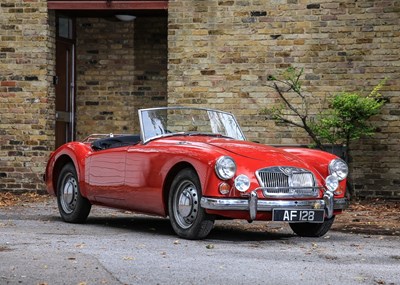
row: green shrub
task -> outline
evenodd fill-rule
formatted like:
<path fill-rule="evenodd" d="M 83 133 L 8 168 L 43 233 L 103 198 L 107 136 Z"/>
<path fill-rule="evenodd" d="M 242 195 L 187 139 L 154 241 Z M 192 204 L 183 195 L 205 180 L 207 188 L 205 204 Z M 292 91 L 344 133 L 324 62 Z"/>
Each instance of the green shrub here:
<path fill-rule="evenodd" d="M 329 101 L 329 108 L 320 115 L 317 118 L 311 127 L 313 131 L 322 143 L 339 144 L 347 146 L 347 153 L 350 149 L 351 141 L 357 140 L 363 137 L 373 136 L 376 129 L 373 124 L 369 119 L 373 116 L 379 114 L 385 102 L 382 96 L 379 92 L 387 80 L 385 78 L 376 86 L 368 96 L 364 96 L 358 92 L 343 92 L 334 96 Z"/>
<path fill-rule="evenodd" d="M 290 67 L 277 77 L 273 76 L 268 76 L 268 81 L 267 85 L 275 90 L 278 94 L 280 103 L 275 106 L 262 109 L 261 113 L 267 115 L 267 119 L 272 119 L 278 122 L 283 123 L 302 128 L 307 132 L 313 141 L 315 147 L 325 150 L 324 144 L 341 145 L 345 145 L 347 151 L 346 156 L 348 157 L 351 141 L 359 139 L 366 136 L 370 136 L 375 132 L 375 128 L 369 119 L 380 112 L 385 101 L 379 92 L 388 79 L 383 79 L 372 91 L 368 96 L 364 96 L 359 92 L 343 92 L 327 99 L 328 105 L 317 115 L 310 115 L 310 105 L 319 99 L 307 93 L 302 90 L 301 78 L 303 74 L 303 69 L 299 70 L 295 68 Z"/>

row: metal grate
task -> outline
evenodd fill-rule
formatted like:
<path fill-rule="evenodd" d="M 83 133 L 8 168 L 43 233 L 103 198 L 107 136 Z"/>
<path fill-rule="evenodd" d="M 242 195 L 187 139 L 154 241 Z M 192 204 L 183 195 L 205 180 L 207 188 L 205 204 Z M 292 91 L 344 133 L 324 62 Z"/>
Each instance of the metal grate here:
<path fill-rule="evenodd" d="M 265 198 L 266 197 L 315 197 L 319 195 L 318 187 L 315 187 L 315 182 L 314 175 L 307 170 L 293 167 L 272 167 L 258 170 L 256 173 L 257 178 L 263 190 Z"/>
<path fill-rule="evenodd" d="M 271 187 L 288 188 L 289 186 L 288 176 L 281 172 L 280 173 L 272 172 L 261 171 L 260 170 L 259 175 L 261 179 L 260 183 L 262 187 Z"/>

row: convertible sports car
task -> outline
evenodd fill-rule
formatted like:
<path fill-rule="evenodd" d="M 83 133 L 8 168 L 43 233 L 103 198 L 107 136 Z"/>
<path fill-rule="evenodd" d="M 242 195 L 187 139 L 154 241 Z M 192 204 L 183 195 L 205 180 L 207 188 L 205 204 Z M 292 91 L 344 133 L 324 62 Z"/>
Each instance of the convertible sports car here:
<path fill-rule="evenodd" d="M 99 205 L 168 217 L 177 235 L 189 239 L 204 239 L 212 229 L 215 219 L 222 218 L 287 222 L 297 235 L 316 237 L 324 235 L 330 228 L 337 214 L 347 207 L 348 202 L 345 196 L 348 168 L 345 162 L 332 154 L 316 150 L 301 148 L 277 148 L 247 141 L 234 116 L 230 113 L 202 108 L 170 107 L 139 110 L 141 135 L 91 135 L 82 142 L 67 143 L 51 154 L 46 170 L 45 177 L 48 192 L 56 196 L 61 217 L 65 222 L 82 223 L 87 219 L 92 205 Z"/>

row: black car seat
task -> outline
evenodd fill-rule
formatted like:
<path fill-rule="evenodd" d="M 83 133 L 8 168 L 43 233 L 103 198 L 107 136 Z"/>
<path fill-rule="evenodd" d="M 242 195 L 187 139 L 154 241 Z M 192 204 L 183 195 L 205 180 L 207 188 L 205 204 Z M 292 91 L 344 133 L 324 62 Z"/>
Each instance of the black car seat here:
<path fill-rule="evenodd" d="M 125 135 L 123 136 L 116 136 L 107 138 L 99 139 L 93 142 L 91 146 L 94 150 L 102 150 L 119 147 L 133 145 L 138 144 L 140 141 L 140 135 Z"/>

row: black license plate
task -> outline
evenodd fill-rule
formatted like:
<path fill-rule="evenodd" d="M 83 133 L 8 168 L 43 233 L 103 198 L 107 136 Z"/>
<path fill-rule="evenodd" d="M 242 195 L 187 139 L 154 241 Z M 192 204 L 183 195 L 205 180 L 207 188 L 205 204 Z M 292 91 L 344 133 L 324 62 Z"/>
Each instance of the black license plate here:
<path fill-rule="evenodd" d="M 324 211 L 323 209 L 319 210 L 303 210 L 283 209 L 273 209 L 273 215 L 272 220 L 274 221 L 293 222 L 305 222 L 322 223 L 324 220 Z"/>

